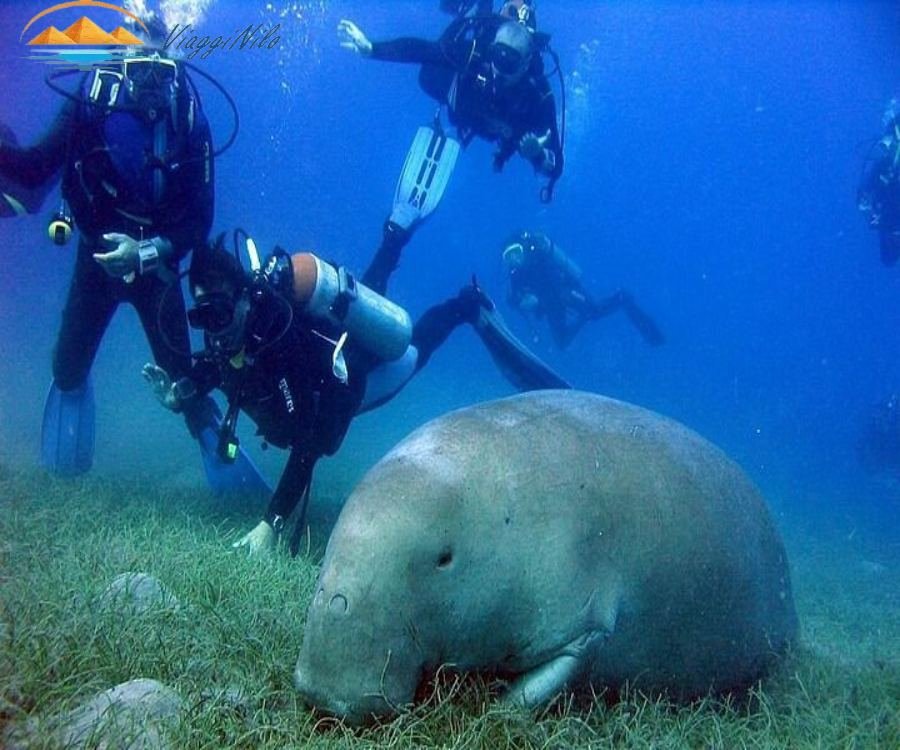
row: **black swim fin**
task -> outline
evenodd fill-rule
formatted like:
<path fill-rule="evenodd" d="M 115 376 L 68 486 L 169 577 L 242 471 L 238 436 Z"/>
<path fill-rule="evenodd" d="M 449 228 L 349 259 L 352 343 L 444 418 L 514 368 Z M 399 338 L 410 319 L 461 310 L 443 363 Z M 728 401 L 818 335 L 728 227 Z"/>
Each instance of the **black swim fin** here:
<path fill-rule="evenodd" d="M 11 178 L 0 174 L 0 218 L 14 217 L 37 213 L 40 209 L 46 196 L 49 191 L 50 185 L 34 188 L 27 188 L 21 185 Z M 13 131 L 7 126 L 0 122 L 0 143 L 16 148 L 18 147 L 18 141 Z"/>
<path fill-rule="evenodd" d="M 491 357 L 504 376 L 518 389 L 522 391 L 549 389 L 570 389 L 571 385 L 553 371 L 521 342 L 515 336 L 507 327 L 495 306 L 491 309 L 481 308 L 474 326 L 477 333 L 485 345 Z"/>
<path fill-rule="evenodd" d="M 626 296 L 623 300 L 622 304 L 622 308 L 631 323 L 637 330 L 646 343 L 652 346 L 659 346 L 665 343 L 665 338 L 661 331 L 653 319 L 644 311 L 638 306 L 630 296 Z"/>

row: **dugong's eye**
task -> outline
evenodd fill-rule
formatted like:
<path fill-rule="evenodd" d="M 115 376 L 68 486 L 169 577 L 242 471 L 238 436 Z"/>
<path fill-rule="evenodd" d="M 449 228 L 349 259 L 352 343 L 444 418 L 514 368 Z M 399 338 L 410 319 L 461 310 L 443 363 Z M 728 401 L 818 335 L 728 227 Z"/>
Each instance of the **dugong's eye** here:
<path fill-rule="evenodd" d="M 437 568 L 442 569 L 448 568 L 453 563 L 453 557 L 452 550 L 448 547 L 442 550 L 437 560 Z"/>

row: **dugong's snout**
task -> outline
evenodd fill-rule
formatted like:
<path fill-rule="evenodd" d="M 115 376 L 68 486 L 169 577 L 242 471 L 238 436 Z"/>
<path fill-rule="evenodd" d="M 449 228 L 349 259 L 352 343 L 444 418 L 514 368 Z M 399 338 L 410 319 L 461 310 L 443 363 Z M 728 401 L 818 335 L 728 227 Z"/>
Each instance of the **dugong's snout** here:
<path fill-rule="evenodd" d="M 382 695 L 372 694 L 363 694 L 342 698 L 323 690 L 319 690 L 306 678 L 306 674 L 298 664 L 294 674 L 294 684 L 306 706 L 318 714 L 334 717 L 343 721 L 347 724 L 356 726 L 370 722 L 377 718 L 383 718 L 395 715 L 398 711 Z"/>
<path fill-rule="evenodd" d="M 360 596 L 353 586 L 337 585 L 321 581 L 309 609 L 303 640 L 294 672 L 294 685 L 305 704 L 319 713 L 336 717 L 351 725 L 365 724 L 375 718 L 391 718 L 413 700 L 421 669 L 421 663 L 395 611 L 381 606 L 377 597 L 374 602 Z"/>

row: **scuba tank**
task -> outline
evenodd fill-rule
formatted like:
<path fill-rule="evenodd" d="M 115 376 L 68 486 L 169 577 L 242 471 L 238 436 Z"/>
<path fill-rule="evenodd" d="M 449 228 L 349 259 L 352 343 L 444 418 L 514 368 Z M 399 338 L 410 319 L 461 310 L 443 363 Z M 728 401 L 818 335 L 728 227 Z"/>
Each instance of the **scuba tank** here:
<path fill-rule="evenodd" d="M 346 331 L 349 337 L 363 348 L 385 361 L 393 361 L 404 355 L 411 341 L 412 327 L 410 316 L 404 309 L 360 283 L 343 267 L 336 267 L 323 261 L 311 253 L 298 253 L 291 256 L 293 280 L 292 290 L 294 302 L 311 317 L 323 319 Z"/>
<path fill-rule="evenodd" d="M 574 281 L 580 281 L 582 276 L 582 271 L 576 262 L 560 249 L 558 245 L 548 238 L 550 245 L 550 250 L 549 254 L 555 266 L 559 268 L 566 277 Z"/>

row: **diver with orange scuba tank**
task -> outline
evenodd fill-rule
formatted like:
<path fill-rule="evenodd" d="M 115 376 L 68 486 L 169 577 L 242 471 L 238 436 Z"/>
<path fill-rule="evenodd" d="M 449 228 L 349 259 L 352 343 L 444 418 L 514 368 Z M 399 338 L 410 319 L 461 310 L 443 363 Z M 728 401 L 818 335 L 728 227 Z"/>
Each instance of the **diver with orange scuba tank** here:
<path fill-rule="evenodd" d="M 491 301 L 474 283 L 463 288 L 458 295 L 428 309 L 414 326 L 406 310 L 358 282 L 348 270 L 310 253 L 289 254 L 279 248 L 262 262 L 254 244 L 241 229 L 236 231 L 234 253 L 226 252 L 223 239 L 193 254 L 188 280 L 195 305 L 187 311 L 190 325 L 204 333 L 204 350 L 191 356 L 196 360 L 189 377 L 174 379 L 159 365 L 145 365 L 144 374 L 162 405 L 177 410 L 182 402 L 220 389 L 229 400 L 217 447 L 220 457 L 228 462 L 240 445 L 234 430 L 241 410 L 252 419 L 265 442 L 291 451 L 264 517 L 257 526 L 234 545 L 256 553 L 272 549 L 288 518 L 296 511 L 295 531 L 290 547 L 295 554 L 305 519 L 313 471 L 318 459 L 336 453 L 354 417 L 391 400 L 426 363 L 432 354 L 460 324 L 471 323 L 499 365 L 519 389 L 569 387 L 506 331 Z M 246 272 L 240 260 L 240 241 L 245 241 L 251 270 Z"/>

